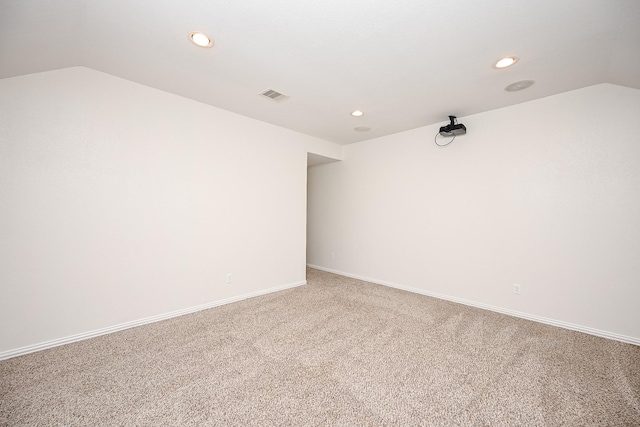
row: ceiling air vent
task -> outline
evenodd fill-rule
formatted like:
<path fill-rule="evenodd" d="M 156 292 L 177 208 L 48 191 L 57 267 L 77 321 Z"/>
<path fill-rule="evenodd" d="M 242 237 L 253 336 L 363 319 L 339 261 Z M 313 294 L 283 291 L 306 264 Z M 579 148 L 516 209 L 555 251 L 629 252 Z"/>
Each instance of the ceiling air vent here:
<path fill-rule="evenodd" d="M 268 98 L 277 102 L 280 102 L 289 98 L 289 96 L 283 94 L 270 88 L 260 93 L 261 96 Z"/>

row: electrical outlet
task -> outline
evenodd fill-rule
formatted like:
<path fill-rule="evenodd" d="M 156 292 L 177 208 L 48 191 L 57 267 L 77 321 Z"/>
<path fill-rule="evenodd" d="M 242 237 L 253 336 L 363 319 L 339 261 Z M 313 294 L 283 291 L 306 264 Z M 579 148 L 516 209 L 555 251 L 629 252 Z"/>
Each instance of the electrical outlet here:
<path fill-rule="evenodd" d="M 517 295 L 520 295 L 521 293 L 521 285 L 519 284 L 513 284 L 513 293 Z"/>
<path fill-rule="evenodd" d="M 231 273 L 227 273 L 226 278 L 226 283 L 232 283 L 233 281 L 233 274 Z"/>
<path fill-rule="evenodd" d="M 335 253 L 333 252 L 332 251 L 330 255 L 331 259 L 331 260 L 335 260 Z"/>

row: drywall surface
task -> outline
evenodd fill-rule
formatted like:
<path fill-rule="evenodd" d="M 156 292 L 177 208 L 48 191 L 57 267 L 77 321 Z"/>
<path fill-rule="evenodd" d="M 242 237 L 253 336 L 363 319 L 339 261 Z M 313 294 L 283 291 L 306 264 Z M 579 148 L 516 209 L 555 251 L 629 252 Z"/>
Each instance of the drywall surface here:
<path fill-rule="evenodd" d="M 341 156 L 339 146 L 82 67 L 78 67 L 0 80 L 0 352 L 41 343 L 191 307 L 305 281 L 306 199 L 307 150 L 325 156 Z M 233 274 L 231 283 L 226 282 L 228 272 Z"/>
<path fill-rule="evenodd" d="M 433 140 L 439 126 L 430 126 L 344 147 L 344 161 L 309 168 L 308 263 L 323 268 L 485 305 L 630 337 L 640 341 L 640 120 L 640 90 L 603 84 L 460 119 L 469 130 L 447 147 L 437 147 Z M 521 295 L 513 294 L 513 284 L 520 284 Z"/>

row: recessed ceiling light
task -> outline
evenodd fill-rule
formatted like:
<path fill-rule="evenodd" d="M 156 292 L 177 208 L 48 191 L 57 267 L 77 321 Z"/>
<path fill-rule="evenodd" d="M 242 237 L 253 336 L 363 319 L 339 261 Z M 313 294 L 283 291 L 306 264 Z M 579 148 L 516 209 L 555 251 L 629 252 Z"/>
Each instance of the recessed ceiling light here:
<path fill-rule="evenodd" d="M 361 132 L 366 132 L 372 129 L 369 127 L 357 127 L 353 129 L 356 131 Z"/>
<path fill-rule="evenodd" d="M 528 88 L 532 86 L 535 82 L 534 80 L 522 80 L 513 83 L 505 87 L 506 92 L 507 91 L 512 92 L 523 90 Z"/>
<path fill-rule="evenodd" d="M 514 64 L 518 61 L 518 58 L 514 56 L 508 56 L 510 57 L 505 57 L 497 61 L 494 65 L 495 68 L 499 69 L 508 67 Z"/>
<path fill-rule="evenodd" d="M 356 110 L 352 112 L 351 115 L 355 117 L 360 117 L 364 115 L 364 112 L 363 112 L 359 110 Z"/>
<path fill-rule="evenodd" d="M 199 32 L 192 32 L 189 34 L 189 38 L 191 42 L 200 47 L 212 47 L 213 45 L 213 41 L 210 37 L 203 33 Z"/>

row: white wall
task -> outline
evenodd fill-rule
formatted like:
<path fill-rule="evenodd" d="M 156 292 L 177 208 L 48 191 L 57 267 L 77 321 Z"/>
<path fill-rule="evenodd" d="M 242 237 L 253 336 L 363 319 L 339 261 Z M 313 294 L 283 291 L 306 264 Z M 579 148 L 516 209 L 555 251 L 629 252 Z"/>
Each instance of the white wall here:
<path fill-rule="evenodd" d="M 326 269 L 484 305 L 612 334 L 640 343 L 640 111 L 640 90 L 605 84 L 459 119 L 469 131 L 446 148 L 435 147 L 433 138 L 439 126 L 430 126 L 344 147 L 344 161 L 309 168 L 308 263 Z M 511 292 L 514 282 L 522 285 L 522 296 Z"/>
<path fill-rule="evenodd" d="M 0 80 L 0 353 L 212 302 L 282 286 L 304 283 L 305 270 L 307 150 L 330 158 L 341 155 L 339 146 L 85 68 L 79 67 Z M 227 272 L 234 273 L 233 285 L 224 283 Z"/>

